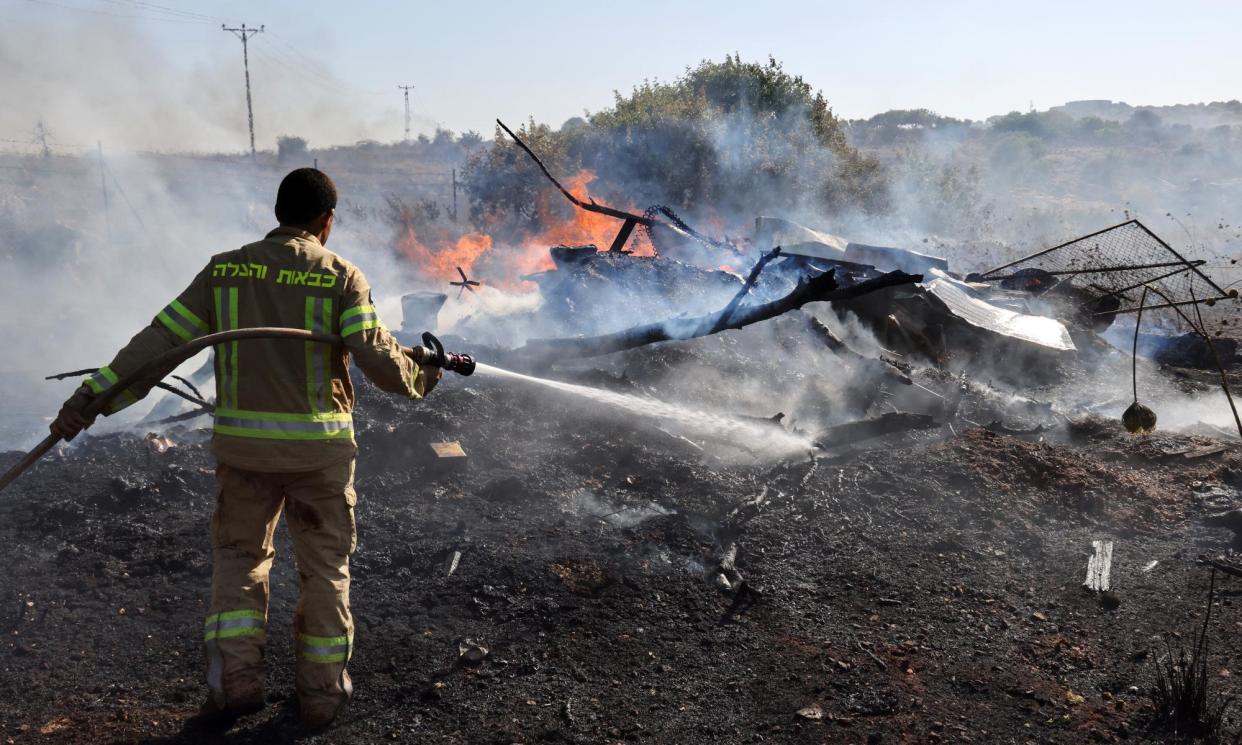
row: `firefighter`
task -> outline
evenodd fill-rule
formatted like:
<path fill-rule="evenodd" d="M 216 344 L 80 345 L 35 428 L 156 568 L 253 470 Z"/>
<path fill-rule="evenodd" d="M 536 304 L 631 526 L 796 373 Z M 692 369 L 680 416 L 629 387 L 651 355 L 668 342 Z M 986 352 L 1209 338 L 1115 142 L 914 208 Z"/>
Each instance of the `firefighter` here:
<path fill-rule="evenodd" d="M 279 186 L 274 213 L 280 225 L 262 240 L 213 257 L 190 285 L 66 401 L 50 430 L 70 441 L 89 424 L 80 413 L 90 400 L 155 356 L 204 334 L 248 327 L 291 327 L 341 336 L 341 345 L 289 340 L 250 340 L 217 345 L 214 350 L 217 396 L 212 447 L 217 460 L 216 508 L 212 519 L 213 575 L 210 608 L 203 627 L 208 698 L 193 723 L 219 727 L 264 707 L 264 652 L 268 617 L 269 571 L 274 558 L 273 535 L 282 509 L 286 514 L 300 578 L 300 593 L 293 626 L 296 637 L 296 686 L 303 724 L 315 730 L 329 726 L 345 708 L 353 691 L 346 667 L 355 643 L 349 601 L 349 558 L 356 546 L 354 472 L 356 448 L 351 417 L 354 396 L 347 355 L 381 390 L 416 400 L 428 394 L 442 376 L 439 368 L 417 364 L 380 322 L 367 281 L 357 267 L 325 248 L 333 226 L 337 194 L 331 178 L 314 168 L 301 168 L 288 173 Z M 104 413 L 111 414 L 143 398 L 158 380 L 141 380 L 122 392 Z"/>

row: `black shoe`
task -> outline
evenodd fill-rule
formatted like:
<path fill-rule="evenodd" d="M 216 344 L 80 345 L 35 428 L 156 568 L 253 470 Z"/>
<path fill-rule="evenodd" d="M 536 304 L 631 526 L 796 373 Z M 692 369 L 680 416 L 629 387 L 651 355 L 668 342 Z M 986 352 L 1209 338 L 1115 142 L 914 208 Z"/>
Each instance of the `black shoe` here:
<path fill-rule="evenodd" d="M 313 734 L 320 733 L 332 728 L 342 718 L 348 707 L 348 698 L 335 705 L 329 704 L 321 704 L 310 706 L 302 705 L 301 710 L 301 721 L 303 729 L 308 733 Z"/>
<path fill-rule="evenodd" d="M 222 707 L 217 703 L 214 697 L 210 695 L 200 708 L 199 712 L 187 720 L 183 728 L 182 732 L 222 732 L 231 728 L 241 717 L 258 712 L 264 707 L 265 702 L 261 694 L 256 697 L 249 697 L 232 703 L 233 705 Z"/>
<path fill-rule="evenodd" d="M 209 696 L 206 702 L 202 705 L 197 713 L 186 721 L 182 729 L 182 733 L 207 732 L 222 732 L 230 729 L 241 715 L 233 710 L 216 704 L 214 698 Z"/>

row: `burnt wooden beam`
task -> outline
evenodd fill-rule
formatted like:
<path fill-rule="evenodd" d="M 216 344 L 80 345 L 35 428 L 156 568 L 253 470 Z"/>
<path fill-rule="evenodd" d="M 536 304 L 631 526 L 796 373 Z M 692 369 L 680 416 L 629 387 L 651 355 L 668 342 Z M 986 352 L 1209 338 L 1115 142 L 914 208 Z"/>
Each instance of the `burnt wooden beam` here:
<path fill-rule="evenodd" d="M 610 252 L 621 252 L 638 222 L 633 219 L 626 219 L 613 241 L 609 249 Z"/>
<path fill-rule="evenodd" d="M 822 448 L 855 442 L 906 430 L 919 429 L 927 429 L 938 425 L 931 415 L 899 412 L 890 412 L 876 418 L 851 422 L 831 427 L 820 434 L 815 443 L 817 447 Z"/>
<path fill-rule="evenodd" d="M 665 341 L 684 340 L 710 335 L 727 329 L 737 329 L 775 317 L 813 302 L 830 302 L 850 299 L 895 286 L 912 284 L 922 281 L 922 276 L 896 271 L 843 288 L 838 287 L 833 270 L 819 276 L 801 281 L 788 295 L 769 302 L 730 309 L 693 318 L 678 318 L 635 327 L 610 334 L 592 337 L 533 339 L 514 353 L 517 357 L 551 356 L 544 359 L 560 357 L 593 357 Z"/>
<path fill-rule="evenodd" d="M 731 300 L 721 312 L 717 323 L 711 333 L 715 333 L 725 328 L 727 324 L 742 301 L 750 292 L 757 282 L 759 276 L 770 261 L 781 255 L 781 247 L 777 246 L 769 252 L 761 255 L 749 274 L 743 285 Z"/>
<path fill-rule="evenodd" d="M 599 204 L 590 198 L 583 200 L 564 187 L 553 175 L 537 155 L 511 130 L 497 118 L 497 124 L 534 162 L 547 179 L 574 205 L 581 209 L 615 218 L 626 223 L 631 223 L 649 228 L 658 225 L 668 229 L 685 238 L 704 240 L 699 234 L 681 225 L 679 221 L 657 219 L 651 216 L 633 213 Z M 616 251 L 628 238 L 633 226 L 627 231 L 624 224 L 613 244 Z"/>
<path fill-rule="evenodd" d="M 555 178 L 537 155 L 511 130 L 501 121 L 497 119 L 497 123 L 504 131 L 535 163 L 550 182 L 573 204 L 582 209 L 606 215 L 625 221 L 632 221 L 649 227 L 657 221 L 650 218 L 616 209 L 595 203 L 593 199 L 583 200 L 579 198 L 567 189 Z"/>

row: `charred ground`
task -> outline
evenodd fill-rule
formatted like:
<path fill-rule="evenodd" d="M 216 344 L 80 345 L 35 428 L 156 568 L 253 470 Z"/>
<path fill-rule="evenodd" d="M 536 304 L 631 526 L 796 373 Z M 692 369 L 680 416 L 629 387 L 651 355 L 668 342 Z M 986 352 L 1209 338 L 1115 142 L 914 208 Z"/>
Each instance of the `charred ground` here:
<path fill-rule="evenodd" d="M 762 463 L 741 457 L 724 460 L 664 430 L 529 388 L 479 377 L 450 380 L 425 404 L 406 406 L 363 386 L 359 410 L 359 548 L 353 562 L 357 646 L 352 666 L 357 692 L 349 718 L 332 732 L 306 741 L 339 742 L 1163 742 L 1145 693 L 1168 633 L 1190 634 L 1203 607 L 1208 576 L 1196 558 L 1228 550 L 1231 534 L 1199 526 L 1202 515 L 1235 505 L 1242 485 L 1242 456 L 1235 447 L 1200 457 L 1185 456 L 1222 441 L 1207 434 L 1126 435 L 1116 420 L 1084 416 L 1043 429 L 987 413 L 987 398 L 964 402 L 974 422 L 897 434 L 820 456 Z M 168 430 L 177 445 L 164 453 L 135 434 L 96 435 L 43 462 L 0 501 L 4 646 L 0 677 L 0 728 L 11 742 L 193 742 L 178 732 L 202 697 L 199 634 L 211 575 L 208 533 L 214 486 L 205 430 Z M 230 743 L 300 741 L 292 688 L 291 617 L 297 579 L 283 527 L 279 533 L 269 637 L 269 707 L 231 730 Z M 658 394 L 662 356 L 673 352 L 724 368 L 750 364 L 776 388 L 803 373 L 746 356 L 762 326 L 681 345 L 636 350 L 623 358 L 627 377 L 587 368 L 573 379 Z M 1240 617 L 1227 581 L 1212 622 L 1212 686 L 1233 691 Z M 1113 595 L 1104 598 L 1081 589 L 1091 539 L 1114 539 Z M 458 439 L 470 456 L 467 470 L 446 473 L 429 457 L 428 443 Z M 744 587 L 724 588 L 717 576 L 731 543 Z M 469 641 L 489 650 L 477 667 L 458 659 Z"/>

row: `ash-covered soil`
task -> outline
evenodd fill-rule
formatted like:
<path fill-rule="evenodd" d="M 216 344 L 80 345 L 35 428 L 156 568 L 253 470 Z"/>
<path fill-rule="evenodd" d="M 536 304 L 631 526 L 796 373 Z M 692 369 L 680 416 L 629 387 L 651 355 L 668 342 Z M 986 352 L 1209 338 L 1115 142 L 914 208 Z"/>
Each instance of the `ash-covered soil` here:
<path fill-rule="evenodd" d="M 1055 425 L 1007 426 L 966 400 L 969 421 L 854 444 L 819 457 L 765 462 L 533 387 L 480 377 L 449 379 L 422 405 L 387 399 L 363 384 L 359 412 L 359 547 L 354 559 L 355 701 L 345 721 L 326 734 L 306 738 L 297 726 L 290 629 L 297 584 L 287 534 L 279 532 L 269 636 L 269 706 L 215 741 L 373 743 L 1114 742 L 1168 742 L 1169 734 L 1153 729 L 1146 690 L 1170 632 L 1187 640 L 1203 616 L 1208 574 L 1196 559 L 1228 552 L 1232 533 L 1199 526 L 1202 515 L 1240 504 L 1242 456 L 1237 447 L 1189 459 L 1220 439 L 1161 431 L 1149 438 L 1132 437 L 1113 419 L 1085 416 Z M 163 453 L 138 434 L 95 435 L 49 457 L 0 496 L 0 627 L 0 736 L 13 743 L 193 742 L 178 731 L 202 700 L 200 642 L 210 577 L 208 527 L 213 500 L 212 462 L 201 429 L 164 430 L 177 445 Z M 659 396 L 666 369 L 652 361 L 674 352 L 730 369 L 763 331 L 747 331 L 689 345 L 642 350 L 621 361 L 629 376 L 586 369 L 571 379 Z M 1212 690 L 1233 694 L 1242 660 L 1240 580 L 1220 577 L 1211 626 Z M 807 409 L 830 370 L 772 361 L 750 380 Z M 1081 588 L 1092 539 L 1114 539 L 1113 594 L 1104 598 Z M 465 470 L 444 469 L 430 457 L 429 442 L 457 439 L 470 457 Z M 489 650 L 476 667 L 458 660 L 466 639 Z M 719 569 L 733 545 L 736 573 Z"/>

